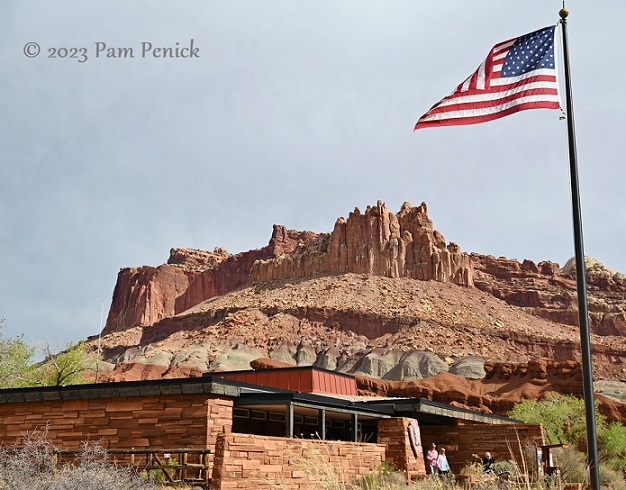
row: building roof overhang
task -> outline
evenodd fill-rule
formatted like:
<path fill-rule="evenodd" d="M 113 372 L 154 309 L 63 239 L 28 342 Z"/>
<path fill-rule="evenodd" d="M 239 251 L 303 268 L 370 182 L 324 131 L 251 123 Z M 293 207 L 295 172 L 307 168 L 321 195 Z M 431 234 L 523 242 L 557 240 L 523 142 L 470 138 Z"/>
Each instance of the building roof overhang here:
<path fill-rule="evenodd" d="M 185 378 L 119 382 L 75 385 L 0 389 L 0 403 L 14 403 L 59 400 L 88 399 L 146 396 L 178 394 L 203 394 L 221 395 L 231 397 L 239 397 L 243 384 L 216 377 L 203 377 L 201 378 Z M 256 387 L 256 391 L 267 391 L 266 387 Z M 247 390 L 254 390 L 255 386 L 251 386 Z"/>
<path fill-rule="evenodd" d="M 92 399 L 187 394 L 203 394 L 233 398 L 235 407 L 286 407 L 290 404 L 308 410 L 325 410 L 341 414 L 353 414 L 370 418 L 383 418 L 397 416 L 410 417 L 427 424 L 452 425 L 459 420 L 490 424 L 507 424 L 520 422 L 512 419 L 436 402 L 420 398 L 390 398 L 369 400 L 364 396 L 356 400 L 338 397 L 307 393 L 256 385 L 222 378 L 218 376 L 205 375 L 201 377 L 106 383 L 50 387 L 0 389 L 0 403 L 12 403 L 63 400 Z"/>

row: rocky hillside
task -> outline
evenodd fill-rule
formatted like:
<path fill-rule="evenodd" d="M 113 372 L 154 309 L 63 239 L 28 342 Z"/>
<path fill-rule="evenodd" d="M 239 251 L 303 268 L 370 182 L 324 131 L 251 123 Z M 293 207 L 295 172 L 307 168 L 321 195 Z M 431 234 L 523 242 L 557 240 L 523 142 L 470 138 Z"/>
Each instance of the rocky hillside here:
<path fill-rule="evenodd" d="M 518 364 L 546 360 L 564 362 L 580 360 L 574 270 L 569 262 L 563 269 L 553 262 L 532 263 L 463 252 L 457 244 L 449 243 L 433 226 L 424 203 L 416 208 L 407 203 L 394 215 L 380 202 L 362 212 L 357 209 L 346 218 L 338 218 L 331 233 L 301 232 L 275 225 L 269 244 L 264 248 L 232 255 L 220 248 L 212 252 L 174 248 L 166 265 L 120 269 L 102 341 L 109 368 L 106 379 L 130 379 L 198 374 L 213 370 L 249 369 L 250 361 L 260 358 L 300 365 L 310 364 L 380 379 L 402 381 L 418 380 L 442 373 L 477 379 L 485 378 L 485 361 Z M 588 275 L 594 373 L 596 378 L 617 381 L 626 378 L 626 320 L 626 277 L 590 260 Z"/>

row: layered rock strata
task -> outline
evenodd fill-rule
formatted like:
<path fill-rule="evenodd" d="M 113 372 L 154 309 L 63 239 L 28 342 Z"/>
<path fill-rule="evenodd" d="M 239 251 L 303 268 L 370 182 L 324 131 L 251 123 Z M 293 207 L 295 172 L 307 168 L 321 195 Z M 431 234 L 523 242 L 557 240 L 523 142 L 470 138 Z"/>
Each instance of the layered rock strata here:
<path fill-rule="evenodd" d="M 103 334 L 124 330 L 137 326 L 150 326 L 161 320 L 175 315 L 209 298 L 224 294 L 248 283 L 250 270 L 255 261 L 277 255 L 293 252 L 300 242 L 314 240 L 318 235 L 314 233 L 289 230 L 275 224 L 269 245 L 263 248 L 233 255 L 222 248 L 216 248 L 213 252 L 190 249 L 172 248 L 167 263 L 156 267 L 149 266 L 122 268 L 119 272 Z"/>
<path fill-rule="evenodd" d="M 546 261 L 536 264 L 526 259 L 522 263 L 514 260 L 472 253 L 471 257 L 475 268 L 474 286 L 513 306 L 522 308 L 528 313 L 560 323 L 571 325 L 578 325 L 578 309 L 576 288 L 575 265 L 572 258 L 561 270 L 558 264 Z M 626 275 L 610 270 L 595 260 L 588 257 L 586 263 L 588 298 L 588 306 L 591 332 L 601 336 L 626 336 Z"/>
<path fill-rule="evenodd" d="M 331 234 L 323 234 L 290 230 L 275 224 L 269 245 L 264 248 L 232 255 L 220 248 L 212 252 L 184 249 L 172 249 L 167 264 L 156 267 L 123 268 L 119 273 L 104 334 L 139 326 L 149 326 L 180 313 L 210 298 L 224 294 L 246 284 L 271 280 L 352 273 L 431 280 L 466 286 L 473 286 L 473 262 L 455 243 L 447 244 L 442 234 L 435 230 L 428 216 L 426 204 L 415 207 L 406 202 L 398 214 L 392 214 L 380 200 L 375 206 L 368 206 L 363 214 L 357 207 L 346 219 L 339 217 Z"/>

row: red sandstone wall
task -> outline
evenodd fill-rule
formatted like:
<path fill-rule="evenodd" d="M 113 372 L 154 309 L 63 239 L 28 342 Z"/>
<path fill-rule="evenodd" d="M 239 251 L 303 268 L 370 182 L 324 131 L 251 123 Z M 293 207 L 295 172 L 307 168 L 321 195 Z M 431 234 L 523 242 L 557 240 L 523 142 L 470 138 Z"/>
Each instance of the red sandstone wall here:
<path fill-rule="evenodd" d="M 226 433 L 230 433 L 232 429 L 233 417 L 232 418 L 233 400 L 231 399 L 226 399 L 214 398 L 207 401 L 209 410 L 207 422 L 207 433 L 206 447 L 213 449 L 215 446 L 219 434 Z"/>
<path fill-rule="evenodd" d="M 103 333 L 105 334 L 137 326 L 149 326 L 163 319 L 181 312 L 209 298 L 226 293 L 248 282 L 250 270 L 256 260 L 292 253 L 300 243 L 315 240 L 317 233 L 288 230 L 282 226 L 275 225 L 269 244 L 264 248 L 232 255 L 222 249 L 217 249 L 213 252 L 188 249 L 171 249 L 168 263 L 157 267 L 124 268 L 120 270 L 114 291 L 111 306 Z"/>
<path fill-rule="evenodd" d="M 405 473 L 409 482 L 426 475 L 425 461 L 423 457 L 423 449 L 421 443 L 420 429 L 417 424 L 416 420 L 408 418 L 391 418 L 379 420 L 377 442 L 386 446 L 386 460 L 393 464 L 396 469 Z M 409 427 L 412 423 L 415 428 L 414 436 L 415 438 L 415 451 L 413 450 L 409 436 Z"/>
<path fill-rule="evenodd" d="M 109 398 L 76 400 L 58 400 L 0 404 L 0 444 L 14 444 L 26 433 L 36 430 L 47 430 L 47 437 L 58 449 L 79 449 L 83 441 L 99 441 L 108 449 L 148 448 L 152 449 L 195 448 L 214 448 L 218 434 L 232 430 L 232 400 L 209 397 L 205 394 L 191 395 L 172 395 Z M 208 457 L 211 463 L 213 454 Z"/>
<path fill-rule="evenodd" d="M 380 444 L 293 439 L 234 433 L 219 435 L 216 447 L 211 486 L 212 490 L 240 489 L 271 490 L 278 488 L 285 490 L 317 490 L 324 487 L 321 483 L 334 480 L 347 483 L 363 475 L 378 471 L 385 458 L 385 446 Z"/>
<path fill-rule="evenodd" d="M 522 463 L 520 450 L 526 443 L 544 444 L 543 432 L 541 424 L 504 424 L 492 425 L 467 423 L 452 427 L 442 426 L 421 426 L 423 445 L 426 450 L 434 442 L 439 447 L 445 447 L 447 457 L 453 472 L 458 474 L 462 467 L 477 460 L 471 455 L 475 454 L 482 455 L 486 451 L 491 452 L 498 461 L 515 459 L 521 468 Z"/>
<path fill-rule="evenodd" d="M 113 294 L 112 301 L 105 327 L 102 333 L 106 335 L 114 331 L 121 331 L 139 325 L 151 325 L 162 319 L 174 315 L 176 299 L 184 293 L 189 287 L 190 283 L 198 273 L 170 265 L 165 264 L 158 267 L 125 268 L 120 270 Z"/>

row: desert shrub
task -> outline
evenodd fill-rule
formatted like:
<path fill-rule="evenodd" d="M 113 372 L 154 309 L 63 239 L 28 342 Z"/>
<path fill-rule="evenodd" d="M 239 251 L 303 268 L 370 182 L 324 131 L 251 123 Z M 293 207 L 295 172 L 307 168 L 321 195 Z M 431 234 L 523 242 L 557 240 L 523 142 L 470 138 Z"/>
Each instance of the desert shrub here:
<path fill-rule="evenodd" d="M 38 481 L 41 475 L 53 474 L 55 470 L 55 457 L 53 447 L 40 432 L 25 435 L 20 446 L 12 446 L 0 450 L 0 486 L 2 490 L 8 489 L 23 490 L 40 488 Z"/>
<path fill-rule="evenodd" d="M 461 467 L 460 474 L 465 476 L 477 478 L 483 476 L 484 473 L 482 464 L 477 462 L 473 462 Z"/>
<path fill-rule="evenodd" d="M 400 472 L 396 471 L 389 473 L 384 473 L 383 471 L 366 475 L 358 479 L 354 482 L 344 487 L 347 490 L 395 490 L 406 489 L 407 487 L 405 476 Z"/>
<path fill-rule="evenodd" d="M 586 483 L 589 479 L 589 468 L 587 464 L 585 454 L 573 448 L 569 447 L 567 448 L 557 448 L 553 450 L 556 464 L 560 469 L 562 483 Z M 626 481 L 622 470 L 614 465 L 607 462 L 601 462 L 598 467 L 601 484 L 603 490 L 626 490 Z"/>
<path fill-rule="evenodd" d="M 168 475 L 171 480 L 175 475 L 175 470 L 166 468 L 160 469 L 156 469 L 144 470 L 139 474 L 143 479 L 148 480 L 155 483 L 164 484 L 168 482 Z M 162 461 L 162 466 L 164 467 L 177 465 L 178 461 L 170 457 L 169 459 Z M 164 474 L 167 473 L 167 476 Z"/>
<path fill-rule="evenodd" d="M 395 466 L 392 462 L 386 460 L 381 463 L 381 465 L 380 470 L 379 470 L 382 475 L 390 475 L 398 472 Z"/>
<path fill-rule="evenodd" d="M 584 482 L 588 480 L 589 474 L 585 459 L 585 454 L 579 450 L 586 447 L 586 414 L 583 400 L 570 395 L 548 394 L 544 400 L 527 400 L 516 405 L 509 415 L 528 423 L 542 423 L 546 442 L 550 444 L 568 444 L 570 448 L 554 451 L 557 457 L 557 464 L 561 469 L 562 480 L 566 482 Z M 595 401 L 596 409 L 595 416 L 597 429 L 598 445 L 599 469 L 605 467 L 604 471 L 606 475 L 624 480 L 623 474 L 626 470 L 626 426 L 618 422 L 608 423 L 606 417 L 598 412 L 598 400 Z M 611 488 L 617 488 L 617 483 L 612 479 Z"/>
<path fill-rule="evenodd" d="M 553 449 L 555 463 L 560 469 L 562 481 L 568 483 L 582 483 L 587 482 L 589 473 L 584 454 L 574 448 L 569 447 L 565 448 L 559 448 Z"/>
<path fill-rule="evenodd" d="M 530 477 L 535 478 L 538 474 L 539 468 L 539 464 L 537 456 L 537 446 L 532 443 L 526 443 L 522 449 L 522 456 L 524 461 L 526 474 L 527 473 Z"/>
<path fill-rule="evenodd" d="M 506 473 L 512 475 L 516 475 L 520 473 L 520 471 L 515 462 L 511 460 L 504 460 L 495 462 L 492 466 L 494 474 L 502 474 Z"/>
<path fill-rule="evenodd" d="M 45 432 L 36 432 L 27 435 L 16 445 L 0 449 L 0 490 L 156 490 L 155 485 L 142 479 L 133 468 L 119 466 L 109 460 L 106 451 L 97 444 L 84 444 L 82 450 L 75 461 L 57 465 L 54 447 L 45 437 Z"/>
<path fill-rule="evenodd" d="M 621 471 L 615 469 L 611 466 L 607 464 L 600 464 L 598 467 L 601 485 L 603 490 L 626 490 L 626 482 L 623 477 Z"/>
<path fill-rule="evenodd" d="M 377 473 L 371 473 L 360 478 L 345 487 L 351 490 L 389 490 L 404 489 L 407 487 L 405 474 L 399 471 L 398 471 L 392 463 L 388 461 L 383 461 Z"/>
<path fill-rule="evenodd" d="M 498 490 L 497 483 L 494 476 L 486 476 L 483 470 L 483 465 L 477 462 L 472 462 L 462 467 L 459 473 L 459 477 L 471 481 L 471 488 L 478 490 Z M 451 488 L 462 488 L 457 486 Z M 426 490 L 427 486 L 423 488 Z"/>

